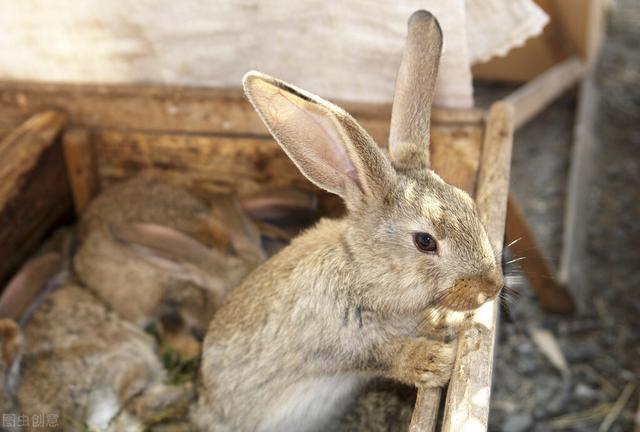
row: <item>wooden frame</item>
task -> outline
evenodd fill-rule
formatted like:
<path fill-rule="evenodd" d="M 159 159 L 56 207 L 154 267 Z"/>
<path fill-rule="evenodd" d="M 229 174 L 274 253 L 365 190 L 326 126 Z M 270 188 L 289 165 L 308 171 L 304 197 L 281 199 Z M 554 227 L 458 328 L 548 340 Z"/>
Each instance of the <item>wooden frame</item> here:
<path fill-rule="evenodd" d="M 62 177 L 54 183 L 61 190 L 67 190 L 68 179 L 76 212 L 80 214 L 99 190 L 146 167 L 164 170 L 169 180 L 176 181 L 203 195 L 225 191 L 249 193 L 268 185 L 294 184 L 315 190 L 321 195 L 321 207 L 326 213 L 340 214 L 342 206 L 336 198 L 316 190 L 298 171 L 268 134 L 248 103 L 238 90 L 184 89 L 175 87 L 87 86 L 0 82 L 0 132 L 11 130 L 31 116 L 52 107 L 66 113 L 68 124 L 62 136 L 63 150 L 56 146 L 56 152 L 65 157 L 66 167 L 53 167 Z M 496 250 L 501 250 L 505 217 L 513 125 L 509 104 L 495 104 L 488 116 L 481 110 L 433 110 L 431 158 L 433 168 L 446 180 L 474 195 Z M 466 424 L 487 427 L 497 307 L 493 302 L 484 306 L 477 317 L 475 326 L 460 338 L 454 374 L 447 396 L 443 430 L 458 431 Z M 343 104 L 367 129 L 379 143 L 386 143 L 389 128 L 390 106 Z M 411 431 L 432 430 L 436 422 L 437 399 L 420 390 Z M 49 229 L 60 221 L 42 214 L 38 222 Z M 45 202 L 54 202 L 54 197 L 43 194 L 37 198 Z M 71 207 L 71 199 L 59 205 L 67 210 Z M 23 252 L 30 252 L 37 246 L 31 243 Z M 11 271 L 0 263 L 0 271 Z M 33 175 L 42 176 L 45 171 L 36 171 Z M 0 206 L 0 217 L 7 210 Z"/>

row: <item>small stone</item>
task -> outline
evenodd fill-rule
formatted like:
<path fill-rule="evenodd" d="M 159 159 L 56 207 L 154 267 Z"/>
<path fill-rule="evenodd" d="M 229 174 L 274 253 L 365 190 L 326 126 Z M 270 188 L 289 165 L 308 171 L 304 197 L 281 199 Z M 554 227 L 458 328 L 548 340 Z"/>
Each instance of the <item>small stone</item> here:
<path fill-rule="evenodd" d="M 577 384 L 574 390 L 574 394 L 579 398 L 584 399 L 591 399 L 595 397 L 596 393 L 596 391 L 592 388 L 584 384 L 580 383 L 578 384 Z"/>
<path fill-rule="evenodd" d="M 520 414 L 508 417 L 502 426 L 502 432 L 524 432 L 528 430 L 531 426 L 533 421 L 530 415 L 526 414 Z"/>

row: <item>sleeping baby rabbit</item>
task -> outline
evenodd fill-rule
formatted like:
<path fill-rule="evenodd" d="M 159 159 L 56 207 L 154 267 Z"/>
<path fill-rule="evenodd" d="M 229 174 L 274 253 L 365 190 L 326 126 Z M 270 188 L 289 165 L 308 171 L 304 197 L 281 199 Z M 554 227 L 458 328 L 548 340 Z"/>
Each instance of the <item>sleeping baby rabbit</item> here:
<path fill-rule="evenodd" d="M 187 356 L 199 354 L 199 343 L 212 313 L 228 289 L 232 287 L 265 258 L 260 242 L 260 232 L 232 196 L 219 196 L 211 207 L 185 190 L 165 182 L 158 172 L 147 171 L 109 189 L 96 198 L 83 217 L 79 227 L 80 245 L 74 259 L 74 270 L 83 283 L 122 317 L 142 327 L 153 323 L 164 342 L 173 349 Z M 226 253 L 227 242 L 236 254 Z"/>
<path fill-rule="evenodd" d="M 388 156 L 381 150 L 363 128 L 342 109 L 303 90 L 254 71 L 244 77 L 244 89 L 251 103 L 285 152 L 311 182 L 343 198 L 349 213 L 341 220 L 322 220 L 253 272 L 230 292 L 210 323 L 203 347 L 198 404 L 191 417 L 202 431 L 321 431 L 326 422 L 340 413 L 356 389 L 372 377 L 383 376 L 416 386 L 442 386 L 449 380 L 455 344 L 430 339 L 432 311 L 455 311 L 462 316 L 497 295 L 503 283 L 496 257 L 470 195 L 446 183 L 428 167 L 429 116 L 441 44 L 439 25 L 429 13 L 419 11 L 410 18 L 408 51 L 422 50 L 422 55 L 403 58 L 394 105 Z"/>
<path fill-rule="evenodd" d="M 47 422 L 24 424 L 22 430 L 93 430 L 108 431 L 138 430 L 164 418 L 183 415 L 193 396 L 192 385 L 165 385 L 167 375 L 155 351 L 155 343 L 149 335 L 110 311 L 94 296 L 76 283 L 67 279 L 63 261 L 57 252 L 49 252 L 29 261 L 8 285 L 0 300 L 3 307 L 0 322 L 0 340 L 2 349 L 3 383 L 2 405 L 6 413 L 25 416 L 30 420 L 38 416 L 48 416 Z M 57 261 L 62 265 L 56 270 L 50 263 Z"/>

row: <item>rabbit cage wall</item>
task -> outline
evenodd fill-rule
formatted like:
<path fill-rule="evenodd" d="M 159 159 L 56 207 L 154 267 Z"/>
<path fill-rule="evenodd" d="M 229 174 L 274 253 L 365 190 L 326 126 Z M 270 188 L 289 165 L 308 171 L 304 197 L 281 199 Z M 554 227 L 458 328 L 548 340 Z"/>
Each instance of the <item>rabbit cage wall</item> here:
<path fill-rule="evenodd" d="M 222 192 L 245 194 L 267 187 L 292 185 L 316 192 L 319 199 L 319 215 L 334 217 L 343 214 L 343 205 L 338 198 L 318 189 L 304 178 L 268 133 L 239 89 L 217 89 L 150 86 L 88 86 L 0 82 L 0 178 L 5 179 L 0 187 L 0 280 L 6 281 L 52 230 L 73 218 L 73 206 L 79 215 L 99 191 L 146 168 L 160 169 L 169 181 L 185 187 L 203 197 Z M 480 110 L 436 110 L 432 114 L 431 164 L 434 169 L 447 181 L 475 195 L 483 155 L 483 141 L 487 140 L 487 116 Z M 387 146 L 391 108 L 386 105 L 338 103 L 359 121 L 380 145 Z M 508 179 L 508 165 L 496 168 L 498 178 Z M 510 158 L 510 131 L 498 131 L 509 140 L 506 158 Z M 506 190 L 497 199 L 506 201 Z"/>

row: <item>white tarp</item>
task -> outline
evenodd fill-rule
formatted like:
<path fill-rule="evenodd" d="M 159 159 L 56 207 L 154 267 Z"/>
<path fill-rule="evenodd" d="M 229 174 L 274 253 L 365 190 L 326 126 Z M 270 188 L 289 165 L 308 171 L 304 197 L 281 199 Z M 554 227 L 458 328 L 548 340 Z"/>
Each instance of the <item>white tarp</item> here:
<path fill-rule="evenodd" d="M 165 83 L 204 86 L 239 86 L 243 74 L 250 69 L 256 69 L 294 83 L 326 98 L 357 101 L 387 102 L 392 99 L 395 77 L 403 46 L 407 19 L 415 9 L 428 9 L 438 17 L 444 32 L 444 52 L 439 76 L 437 104 L 463 107 L 472 105 L 470 62 L 485 59 L 496 53 L 503 53 L 542 29 L 548 18 L 531 0 L 352 0 L 340 2 L 321 0 L 243 0 L 239 1 L 169 0 L 0 0 L 0 78 L 71 82 L 128 83 Z"/>

